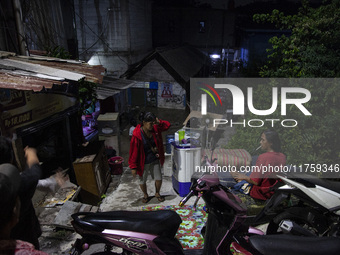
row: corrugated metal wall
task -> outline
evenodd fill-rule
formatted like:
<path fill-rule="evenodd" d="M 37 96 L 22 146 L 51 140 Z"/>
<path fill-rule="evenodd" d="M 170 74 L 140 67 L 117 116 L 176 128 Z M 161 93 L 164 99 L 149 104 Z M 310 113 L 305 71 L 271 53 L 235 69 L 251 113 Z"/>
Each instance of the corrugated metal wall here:
<path fill-rule="evenodd" d="M 67 38 L 64 21 L 64 15 L 63 11 L 61 7 L 61 1 L 47 0 L 36 0 L 34 1 L 30 1 L 24 2 L 27 4 L 22 6 L 24 15 L 23 20 L 25 27 L 25 31 L 27 39 L 28 48 L 31 50 L 45 50 L 49 48 L 53 48 L 56 46 L 61 46 L 68 51 Z"/>
<path fill-rule="evenodd" d="M 90 62 L 90 64 L 100 64 L 106 67 L 109 73 L 114 75 L 119 76 L 126 71 L 129 65 L 136 62 L 146 55 L 152 48 L 151 13 L 151 0 L 146 0 L 74 0 L 76 25 L 79 53 L 80 58 Z"/>

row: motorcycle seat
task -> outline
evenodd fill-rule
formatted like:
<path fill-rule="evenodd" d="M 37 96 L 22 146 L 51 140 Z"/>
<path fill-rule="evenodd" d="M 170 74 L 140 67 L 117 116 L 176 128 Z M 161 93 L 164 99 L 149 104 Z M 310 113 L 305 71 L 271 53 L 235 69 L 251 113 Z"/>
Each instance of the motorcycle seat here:
<path fill-rule="evenodd" d="M 310 178 L 312 179 L 304 180 L 310 182 L 312 184 L 316 185 L 321 186 L 328 189 L 336 192 L 340 194 L 340 182 L 336 181 L 326 180 L 319 178 Z"/>
<path fill-rule="evenodd" d="M 264 255 L 272 254 L 281 255 L 318 255 L 322 254 L 335 255 L 340 254 L 340 239 L 336 237 L 306 237 L 302 236 L 286 235 L 283 234 L 279 235 L 274 235 L 252 236 L 249 239 L 250 244 L 259 252 Z"/>
<path fill-rule="evenodd" d="M 161 210 L 157 211 L 114 211 L 108 212 L 86 213 L 77 213 L 71 216 L 74 220 L 73 224 L 78 224 L 83 228 L 90 231 L 102 231 L 106 229 L 129 231 L 138 232 L 173 238 L 177 231 L 179 226 L 182 221 L 180 217 L 176 212 L 169 210 Z"/>

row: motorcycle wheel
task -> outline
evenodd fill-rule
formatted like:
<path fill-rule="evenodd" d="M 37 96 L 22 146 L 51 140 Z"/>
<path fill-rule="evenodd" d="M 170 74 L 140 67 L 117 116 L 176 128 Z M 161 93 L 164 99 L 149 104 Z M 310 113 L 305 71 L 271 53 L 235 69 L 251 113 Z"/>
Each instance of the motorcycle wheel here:
<path fill-rule="evenodd" d="M 118 253 L 109 251 L 105 251 L 96 253 L 92 253 L 92 255 L 138 255 L 135 253 L 133 253 L 129 251 L 125 251 L 125 249 L 122 253 Z"/>
<path fill-rule="evenodd" d="M 315 217 L 308 217 L 308 215 L 314 215 L 315 213 L 313 209 L 309 208 L 291 208 L 274 217 L 269 223 L 266 232 L 267 235 L 274 234 L 282 234 L 282 230 L 280 229 L 279 224 L 284 220 L 289 220 L 294 222 L 317 236 L 321 236 L 323 231 L 324 230 L 321 230 L 318 223 L 314 218 Z"/>

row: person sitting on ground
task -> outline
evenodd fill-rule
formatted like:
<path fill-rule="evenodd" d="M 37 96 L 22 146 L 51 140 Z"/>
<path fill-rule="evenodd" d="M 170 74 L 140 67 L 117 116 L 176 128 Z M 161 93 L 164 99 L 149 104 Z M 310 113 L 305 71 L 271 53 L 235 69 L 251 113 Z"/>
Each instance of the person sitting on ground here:
<path fill-rule="evenodd" d="M 21 205 L 19 195 L 18 195 L 20 187 L 21 181 L 20 174 L 17 168 L 13 165 L 7 163 L 0 165 L 0 196 L 2 199 L 2 205 L 0 208 L 0 254 L 22 254 L 43 255 L 47 255 L 47 253 L 41 251 L 35 250 L 34 245 L 30 243 L 19 240 L 12 239 L 10 237 L 12 228 L 17 224 L 19 220 L 20 210 Z"/>
<path fill-rule="evenodd" d="M 270 170 L 269 166 L 273 167 L 278 166 L 285 166 L 286 162 L 286 157 L 281 151 L 281 143 L 278 135 L 276 131 L 272 130 L 266 130 L 261 133 L 260 141 L 261 149 L 266 152 L 258 156 L 256 163 L 255 171 L 254 171 L 248 176 L 239 172 L 231 174 L 237 182 L 243 181 L 242 193 L 249 195 L 255 199 L 264 201 L 268 199 L 272 196 L 274 192 L 270 189 L 277 181 L 276 175 Z M 267 167 L 266 171 L 262 170 Z"/>
<path fill-rule="evenodd" d="M 169 129 L 170 125 L 168 121 L 158 119 L 153 113 L 149 112 L 146 113 L 142 112 L 139 119 L 142 123 L 137 125 L 133 132 L 130 144 L 129 160 L 128 163 L 134 177 L 138 174 L 140 187 L 144 195 L 142 202 L 147 203 L 150 199 L 148 195 L 146 183 L 149 171 L 151 175 L 155 180 L 155 189 L 156 187 L 155 196 L 159 202 L 163 202 L 165 200 L 163 196 L 160 195 L 160 191 L 162 183 L 161 167 L 164 163 L 165 158 L 163 141 L 161 133 Z"/>

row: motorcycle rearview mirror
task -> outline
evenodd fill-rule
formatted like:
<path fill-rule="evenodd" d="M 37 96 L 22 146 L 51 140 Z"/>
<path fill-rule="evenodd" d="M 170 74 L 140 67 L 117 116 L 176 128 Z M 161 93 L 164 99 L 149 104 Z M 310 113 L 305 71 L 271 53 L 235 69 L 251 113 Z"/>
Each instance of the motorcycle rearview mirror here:
<path fill-rule="evenodd" d="M 193 206 L 193 207 L 196 212 L 198 202 L 200 198 L 201 197 L 197 196 Z"/>
<path fill-rule="evenodd" d="M 193 185 L 197 184 L 198 179 L 199 179 L 205 174 L 200 173 L 202 172 L 197 172 L 195 171 L 191 176 L 191 183 L 190 190 L 193 186 Z"/>

